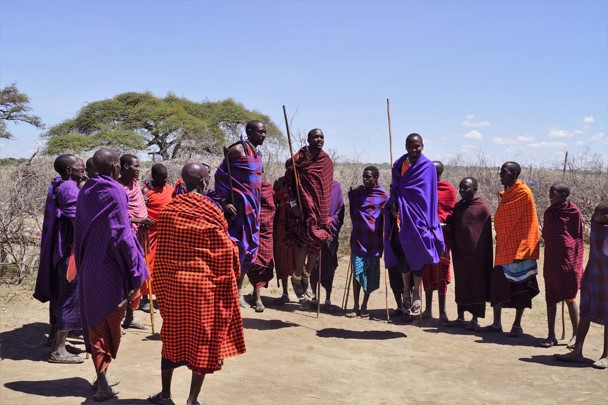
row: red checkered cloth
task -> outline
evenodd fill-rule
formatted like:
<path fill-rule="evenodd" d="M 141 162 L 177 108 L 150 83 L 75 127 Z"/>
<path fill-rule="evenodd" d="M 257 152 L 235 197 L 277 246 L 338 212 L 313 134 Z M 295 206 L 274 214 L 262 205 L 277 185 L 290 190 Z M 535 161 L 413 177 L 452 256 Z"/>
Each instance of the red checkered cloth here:
<path fill-rule="evenodd" d="M 92 354 L 91 356 L 97 373 L 101 373 L 108 367 L 112 360 L 116 358 L 122 336 L 121 323 L 126 311 L 126 304 L 115 310 L 109 315 L 89 330 L 88 336 Z"/>
<path fill-rule="evenodd" d="M 299 189 L 301 200 L 302 220 L 298 219 L 291 210 L 287 210 L 287 227 L 286 244 L 291 245 L 308 246 L 308 254 L 318 255 L 322 243 L 330 239 L 331 234 L 330 229 L 329 208 L 331 196 L 331 186 L 333 178 L 333 163 L 328 154 L 321 150 L 319 154 L 313 159 L 307 147 L 304 147 L 294 155 L 293 160 L 296 166 L 299 183 Z M 297 193 L 293 168 L 289 168 L 285 175 L 285 180 L 292 198 L 297 200 Z"/>
<path fill-rule="evenodd" d="M 273 277 L 274 264 L 273 251 L 273 231 L 274 219 L 276 211 L 273 188 L 271 184 L 263 180 L 261 186 L 261 205 L 259 246 L 255 262 L 248 272 L 247 275 L 252 285 L 256 288 L 264 287 Z"/>
<path fill-rule="evenodd" d="M 277 278 L 282 280 L 293 274 L 295 267 L 295 261 L 294 248 L 284 244 L 286 233 L 286 224 L 287 212 L 291 210 L 289 206 L 290 197 L 284 185 L 284 177 L 281 177 L 275 181 L 274 188 L 274 196 L 277 209 L 275 217 L 274 230 L 274 242 L 273 240 L 275 270 Z"/>
<path fill-rule="evenodd" d="M 599 223 L 592 220 L 591 224 L 590 247 L 589 259 L 584 273 L 581 286 L 580 317 L 602 325 L 608 326 L 608 224 Z"/>
<path fill-rule="evenodd" d="M 163 322 L 161 331 L 162 357 L 176 363 L 185 362 L 193 367 L 214 370 L 222 369 L 218 361 L 245 352 L 244 334 L 238 300 L 236 280 L 240 273 L 237 245 L 228 236 L 228 227 L 222 211 L 208 198 L 195 193 L 176 196 L 161 213 L 158 224 L 158 243 L 153 284 Z"/>
<path fill-rule="evenodd" d="M 582 216 L 577 206 L 568 200 L 561 204 L 549 206 L 544 213 L 544 217 L 542 233 L 545 243 L 543 273 L 545 284 L 545 291 L 547 306 L 552 306 L 561 301 L 574 299 L 579 289 L 584 269 L 583 264 L 584 246 Z"/>
<path fill-rule="evenodd" d="M 439 295 L 447 295 L 447 285 L 451 282 L 450 267 L 451 261 L 450 257 L 451 243 L 451 237 L 447 231 L 443 230 L 445 249 L 438 264 L 426 264 L 422 279 L 424 290 L 438 290 Z M 451 213 L 457 201 L 456 192 L 455 188 L 447 181 L 441 180 L 437 182 L 438 194 L 438 218 L 441 223 L 445 223 L 448 217 Z"/>

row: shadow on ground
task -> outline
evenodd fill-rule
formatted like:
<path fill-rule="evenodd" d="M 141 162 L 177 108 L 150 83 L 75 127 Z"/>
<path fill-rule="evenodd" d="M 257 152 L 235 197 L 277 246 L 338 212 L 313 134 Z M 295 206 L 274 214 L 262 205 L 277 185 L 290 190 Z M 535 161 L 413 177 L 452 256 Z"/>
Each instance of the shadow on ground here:
<path fill-rule="evenodd" d="M 519 360 L 526 363 L 533 363 L 562 368 L 591 368 L 594 361 L 590 359 L 584 359 L 584 362 L 570 362 L 560 361 L 556 359 L 553 355 L 536 355 L 529 358 L 520 358 Z"/>
<path fill-rule="evenodd" d="M 95 395 L 90 382 L 81 377 L 73 377 L 64 379 L 33 381 L 21 381 L 7 382 L 4 386 L 8 389 L 28 394 L 49 397 L 72 397 L 77 396 L 85 397 Z"/>
<path fill-rule="evenodd" d="M 49 328 L 48 324 L 37 322 L 24 325 L 19 328 L 0 333 L 0 358 L 14 360 L 48 361 L 49 356 L 49 347 L 45 346 L 46 338 L 46 334 Z"/>
<path fill-rule="evenodd" d="M 271 320 L 257 319 L 253 318 L 243 318 L 243 326 L 245 329 L 266 330 L 274 330 L 291 327 L 296 327 L 301 325 L 291 322 L 287 322 L 280 320 L 275 319 Z"/>
<path fill-rule="evenodd" d="M 468 331 L 463 328 L 439 326 L 435 327 L 423 329 L 424 332 L 431 333 L 444 333 L 452 335 L 471 335 L 481 338 L 474 343 L 495 344 L 509 346 L 519 346 L 538 347 L 539 338 L 525 333 L 521 336 L 514 338 L 508 336 L 508 332 L 496 333 L 488 333 L 472 331 Z"/>
<path fill-rule="evenodd" d="M 389 330 L 381 331 L 374 330 L 366 331 L 357 331 L 333 328 L 325 328 L 317 331 L 317 336 L 324 338 L 358 339 L 367 340 L 385 340 L 403 338 L 407 337 L 406 333 L 401 332 L 387 331 Z"/>

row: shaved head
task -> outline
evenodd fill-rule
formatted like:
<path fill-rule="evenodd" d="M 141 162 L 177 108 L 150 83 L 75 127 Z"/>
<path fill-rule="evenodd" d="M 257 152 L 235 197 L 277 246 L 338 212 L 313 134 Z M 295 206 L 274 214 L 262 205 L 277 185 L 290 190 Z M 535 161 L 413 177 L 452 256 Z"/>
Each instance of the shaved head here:
<path fill-rule="evenodd" d="M 116 168 L 117 166 L 120 171 L 120 156 L 114 151 L 105 148 L 101 148 L 95 152 L 92 158 L 93 160 L 93 165 L 99 175 L 103 175 L 111 177 L 117 180 L 118 176 Z"/>
<path fill-rule="evenodd" d="M 567 197 L 570 195 L 571 191 L 568 185 L 564 183 L 558 182 L 551 185 L 552 190 L 553 189 L 557 192 Z"/>
<path fill-rule="evenodd" d="M 435 166 L 437 174 L 437 178 L 439 181 L 444 170 L 444 166 L 442 162 L 440 161 L 433 161 L 433 163 Z"/>
<path fill-rule="evenodd" d="M 161 163 L 157 163 L 152 166 L 151 171 L 151 175 L 153 178 L 156 177 L 167 176 L 168 172 L 166 167 L 162 164 Z"/>
<path fill-rule="evenodd" d="M 188 192 L 192 192 L 202 186 L 204 190 L 208 184 L 209 180 L 209 168 L 207 165 L 199 163 L 187 163 L 182 169 L 181 176 L 186 187 Z"/>
<path fill-rule="evenodd" d="M 57 157 L 54 162 L 54 170 L 63 177 L 67 174 L 67 169 L 73 165 L 77 162 L 77 157 L 72 154 L 64 154 Z"/>

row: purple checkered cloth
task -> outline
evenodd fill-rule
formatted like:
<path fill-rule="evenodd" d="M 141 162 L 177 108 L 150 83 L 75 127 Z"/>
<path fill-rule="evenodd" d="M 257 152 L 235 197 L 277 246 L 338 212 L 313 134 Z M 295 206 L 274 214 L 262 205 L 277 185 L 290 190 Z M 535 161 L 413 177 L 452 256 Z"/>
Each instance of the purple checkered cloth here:
<path fill-rule="evenodd" d="M 143 250 L 131 228 L 127 206 L 128 198 L 122 185 L 108 176 L 97 176 L 88 180 L 80 192 L 77 203 L 77 211 L 74 226 L 74 245 L 75 261 L 78 272 L 79 298 L 84 341 L 90 351 L 88 331 L 126 302 L 131 291 L 137 290 L 149 276 L 145 262 Z"/>
<path fill-rule="evenodd" d="M 608 224 L 602 224 L 591 220 L 590 252 L 589 259 L 583 277 L 581 285 L 580 316 L 592 322 L 608 326 Z"/>
<path fill-rule="evenodd" d="M 349 203 L 349 208 L 352 224 L 352 229 L 350 241 L 351 250 L 352 254 L 361 257 L 381 257 L 383 252 L 383 209 L 389 195 L 379 183 L 372 188 L 368 189 L 362 185 L 348 193 Z"/>

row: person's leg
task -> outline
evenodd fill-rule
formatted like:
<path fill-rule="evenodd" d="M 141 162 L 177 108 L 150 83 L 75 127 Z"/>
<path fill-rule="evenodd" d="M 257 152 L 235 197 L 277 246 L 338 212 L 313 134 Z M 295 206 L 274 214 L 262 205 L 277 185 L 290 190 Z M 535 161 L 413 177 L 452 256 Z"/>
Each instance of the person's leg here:
<path fill-rule="evenodd" d="M 398 311 L 402 311 L 403 303 L 402 299 L 403 297 L 403 292 L 399 291 L 393 291 L 394 299 L 395 299 L 396 307 Z"/>
<path fill-rule="evenodd" d="M 517 308 L 515 318 L 513 324 L 514 327 L 518 327 L 521 328 L 521 322 L 525 309 L 526 308 Z"/>
<path fill-rule="evenodd" d="M 556 304 L 551 306 L 547 306 L 547 314 L 548 336 L 545 341 L 541 342 L 541 346 L 551 347 L 553 342 L 556 342 L 555 328 L 555 324 L 557 309 Z"/>
<path fill-rule="evenodd" d="M 356 279 L 353 274 L 352 286 L 353 284 L 353 298 L 354 304 L 352 312 L 347 313 L 347 317 L 351 317 L 358 316 L 360 315 L 359 304 L 361 286 L 357 279 Z"/>
<path fill-rule="evenodd" d="M 363 312 L 367 312 L 367 308 L 368 302 L 370 295 L 370 293 L 364 293 L 364 296 L 363 301 L 361 307 L 361 311 L 363 315 Z"/>
<path fill-rule="evenodd" d="M 126 328 L 141 329 L 146 329 L 146 327 L 142 324 L 134 320 L 134 312 L 133 308 L 131 304 L 127 304 L 127 306 L 124 320 L 123 324 L 123 328 L 128 329 Z"/>
<path fill-rule="evenodd" d="M 576 343 L 576 332 L 578 328 L 579 318 L 579 313 L 578 306 L 576 301 L 565 301 L 568 308 L 569 315 L 571 322 L 573 330 L 573 334 L 567 345 L 568 348 L 573 348 Z"/>
<path fill-rule="evenodd" d="M 251 306 L 245 299 L 244 297 L 244 293 L 242 287 L 244 279 L 246 274 L 244 273 L 243 272 L 237 280 L 238 293 L 239 299 L 239 303 L 242 309 L 243 308 L 250 308 Z"/>
<path fill-rule="evenodd" d="M 166 370 L 161 370 L 161 379 L 162 389 L 160 395 L 162 399 L 171 399 L 172 395 L 171 393 L 171 389 L 173 373 L 174 369 L 170 369 Z"/>
<path fill-rule="evenodd" d="M 502 327 L 501 321 L 502 307 L 501 305 L 495 305 L 493 308 L 493 322 L 492 326 L 497 329 Z"/>
<path fill-rule="evenodd" d="M 424 319 L 428 318 L 432 318 L 432 310 L 433 292 L 433 288 L 429 288 L 425 290 L 425 308 L 422 314 L 422 318 Z"/>
<path fill-rule="evenodd" d="M 206 374 L 195 374 L 193 371 L 192 375 L 189 396 L 186 403 L 188 405 L 192 405 L 197 404 L 198 400 L 198 396 L 200 393 Z"/>
<path fill-rule="evenodd" d="M 448 322 L 448 317 L 446 311 L 446 296 L 447 295 L 438 293 L 439 311 L 440 315 L 439 319 L 444 322 Z"/>
<path fill-rule="evenodd" d="M 414 306 L 413 304 L 417 301 L 420 303 L 421 298 L 421 285 L 422 277 L 415 274 L 414 275 L 414 286 L 412 296 L 412 306 Z M 419 313 L 421 305 L 422 304 L 418 304 L 418 308 L 413 308 L 414 313 Z"/>
<path fill-rule="evenodd" d="M 410 307 L 411 307 L 412 299 L 410 293 L 410 275 L 409 270 L 406 274 L 402 272 L 402 276 L 404 288 L 403 299 L 403 307 L 404 309 L 409 311 Z"/>
<path fill-rule="evenodd" d="M 263 312 L 265 308 L 262 301 L 261 296 L 261 287 L 259 288 L 255 288 L 255 311 L 258 312 Z"/>
<path fill-rule="evenodd" d="M 288 286 L 288 277 L 286 277 L 281 279 L 281 282 L 283 293 L 284 296 L 289 297 Z"/>
<path fill-rule="evenodd" d="M 68 352 L 66 348 L 66 342 L 68 331 L 66 330 L 58 330 L 55 336 L 51 352 L 49 361 L 51 362 L 68 363 L 79 364 L 84 362 L 84 359 L 77 355 Z"/>
<path fill-rule="evenodd" d="M 574 348 L 571 352 L 564 354 L 555 354 L 554 357 L 559 360 L 563 361 L 574 362 L 580 362 L 584 361 L 583 352 L 583 348 L 586 336 L 589 330 L 590 325 L 590 321 L 582 317 L 579 322 L 578 328 L 576 334 L 576 343 Z M 604 351 L 606 353 L 606 347 Z"/>

